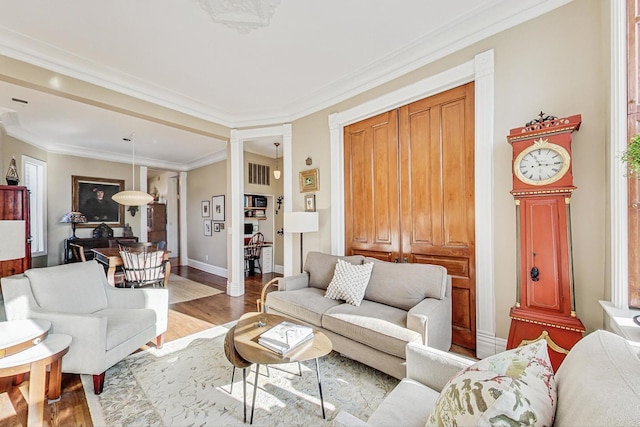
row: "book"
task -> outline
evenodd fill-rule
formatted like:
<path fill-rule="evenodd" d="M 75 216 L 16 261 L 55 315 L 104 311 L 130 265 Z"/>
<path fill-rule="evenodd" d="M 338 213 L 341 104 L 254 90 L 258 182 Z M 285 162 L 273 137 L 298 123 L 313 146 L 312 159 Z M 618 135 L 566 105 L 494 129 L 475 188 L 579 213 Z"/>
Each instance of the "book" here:
<path fill-rule="evenodd" d="M 268 348 L 281 354 L 283 354 L 313 337 L 313 328 L 303 325 L 301 325 L 286 321 L 283 321 L 261 334 L 258 340 L 260 344 Z"/>
<path fill-rule="evenodd" d="M 294 346 L 283 346 L 275 344 L 268 340 L 264 340 L 259 338 L 258 343 L 266 348 L 275 352 L 281 355 L 285 355 L 294 350 L 302 346 L 305 342 L 310 341 L 313 337 L 313 333 L 303 340 L 299 342 Z"/>

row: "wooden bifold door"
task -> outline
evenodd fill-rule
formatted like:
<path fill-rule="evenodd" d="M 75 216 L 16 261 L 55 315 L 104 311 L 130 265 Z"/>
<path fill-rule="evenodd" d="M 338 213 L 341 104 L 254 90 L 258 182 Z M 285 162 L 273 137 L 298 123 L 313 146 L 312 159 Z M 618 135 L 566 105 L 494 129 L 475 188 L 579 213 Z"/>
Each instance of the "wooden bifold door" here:
<path fill-rule="evenodd" d="M 345 253 L 360 254 L 387 261 L 437 264 L 446 267 L 453 280 L 453 343 L 471 349 L 476 347 L 475 330 L 476 315 L 475 301 L 474 127 L 474 84 L 470 83 L 348 126 L 344 130 L 345 218 Z"/>

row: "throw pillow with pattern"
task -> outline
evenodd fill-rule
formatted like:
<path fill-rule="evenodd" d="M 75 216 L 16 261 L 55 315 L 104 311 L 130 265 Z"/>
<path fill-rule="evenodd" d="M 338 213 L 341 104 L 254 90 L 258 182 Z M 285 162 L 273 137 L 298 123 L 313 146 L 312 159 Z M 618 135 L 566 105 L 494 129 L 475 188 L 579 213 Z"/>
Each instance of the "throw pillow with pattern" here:
<path fill-rule="evenodd" d="M 374 264 L 370 263 L 359 265 L 353 265 L 338 258 L 333 277 L 326 290 L 325 297 L 337 300 L 343 300 L 348 303 L 355 306 L 360 306 L 362 300 L 371 275 Z"/>
<path fill-rule="evenodd" d="M 486 358 L 463 370 L 447 383 L 438 398 L 426 426 L 428 426 L 548 426 L 553 424 L 557 399 L 557 393 L 553 370 L 547 351 L 547 343 L 544 339 L 539 341 Z"/>

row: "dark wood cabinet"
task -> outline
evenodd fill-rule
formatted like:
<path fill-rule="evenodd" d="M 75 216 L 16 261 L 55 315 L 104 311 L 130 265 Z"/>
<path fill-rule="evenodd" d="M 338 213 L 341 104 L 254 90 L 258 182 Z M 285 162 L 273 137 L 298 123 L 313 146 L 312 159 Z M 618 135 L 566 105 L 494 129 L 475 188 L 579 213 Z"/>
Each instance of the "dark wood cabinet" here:
<path fill-rule="evenodd" d="M 152 203 L 147 206 L 147 218 L 148 234 L 147 238 L 149 242 L 166 241 L 166 205 L 161 203 Z"/>
<path fill-rule="evenodd" d="M 117 247 L 117 241 L 132 242 L 137 242 L 139 237 L 112 237 L 110 238 L 77 238 L 73 239 L 69 238 L 64 240 L 64 263 L 70 263 L 79 261 L 74 256 L 69 244 L 72 243 L 82 246 L 84 250 L 85 257 L 88 261 L 94 258 L 93 248 L 98 248 Z"/>
<path fill-rule="evenodd" d="M 24 248 L 24 252 L 17 251 L 25 255 L 19 258 L 4 260 L 0 261 L 0 277 L 4 277 L 21 273 L 31 267 L 30 221 L 29 200 L 29 192 L 26 187 L 20 186 L 8 186 L 0 185 L 0 221 L 19 221 L 18 225 L 21 230 L 24 226 L 24 233 L 20 232 L 18 237 L 11 237 L 12 241 L 8 243 L 17 247 Z M 14 229 L 13 224 L 6 223 L 7 229 Z M 10 255 L 13 251 L 8 250 L 4 253 Z M 6 244 L 7 235 L 2 237 Z"/>

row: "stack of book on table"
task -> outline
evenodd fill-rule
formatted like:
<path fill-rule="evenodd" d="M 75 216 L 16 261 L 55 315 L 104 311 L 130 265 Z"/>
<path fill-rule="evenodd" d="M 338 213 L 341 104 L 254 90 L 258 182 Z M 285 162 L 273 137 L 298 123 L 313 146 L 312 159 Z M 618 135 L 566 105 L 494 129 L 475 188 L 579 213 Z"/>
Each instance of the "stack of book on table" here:
<path fill-rule="evenodd" d="M 260 335 L 258 343 L 271 350 L 282 355 L 287 353 L 307 341 L 313 338 L 313 329 L 307 326 L 301 325 L 286 321 L 283 321 Z"/>

